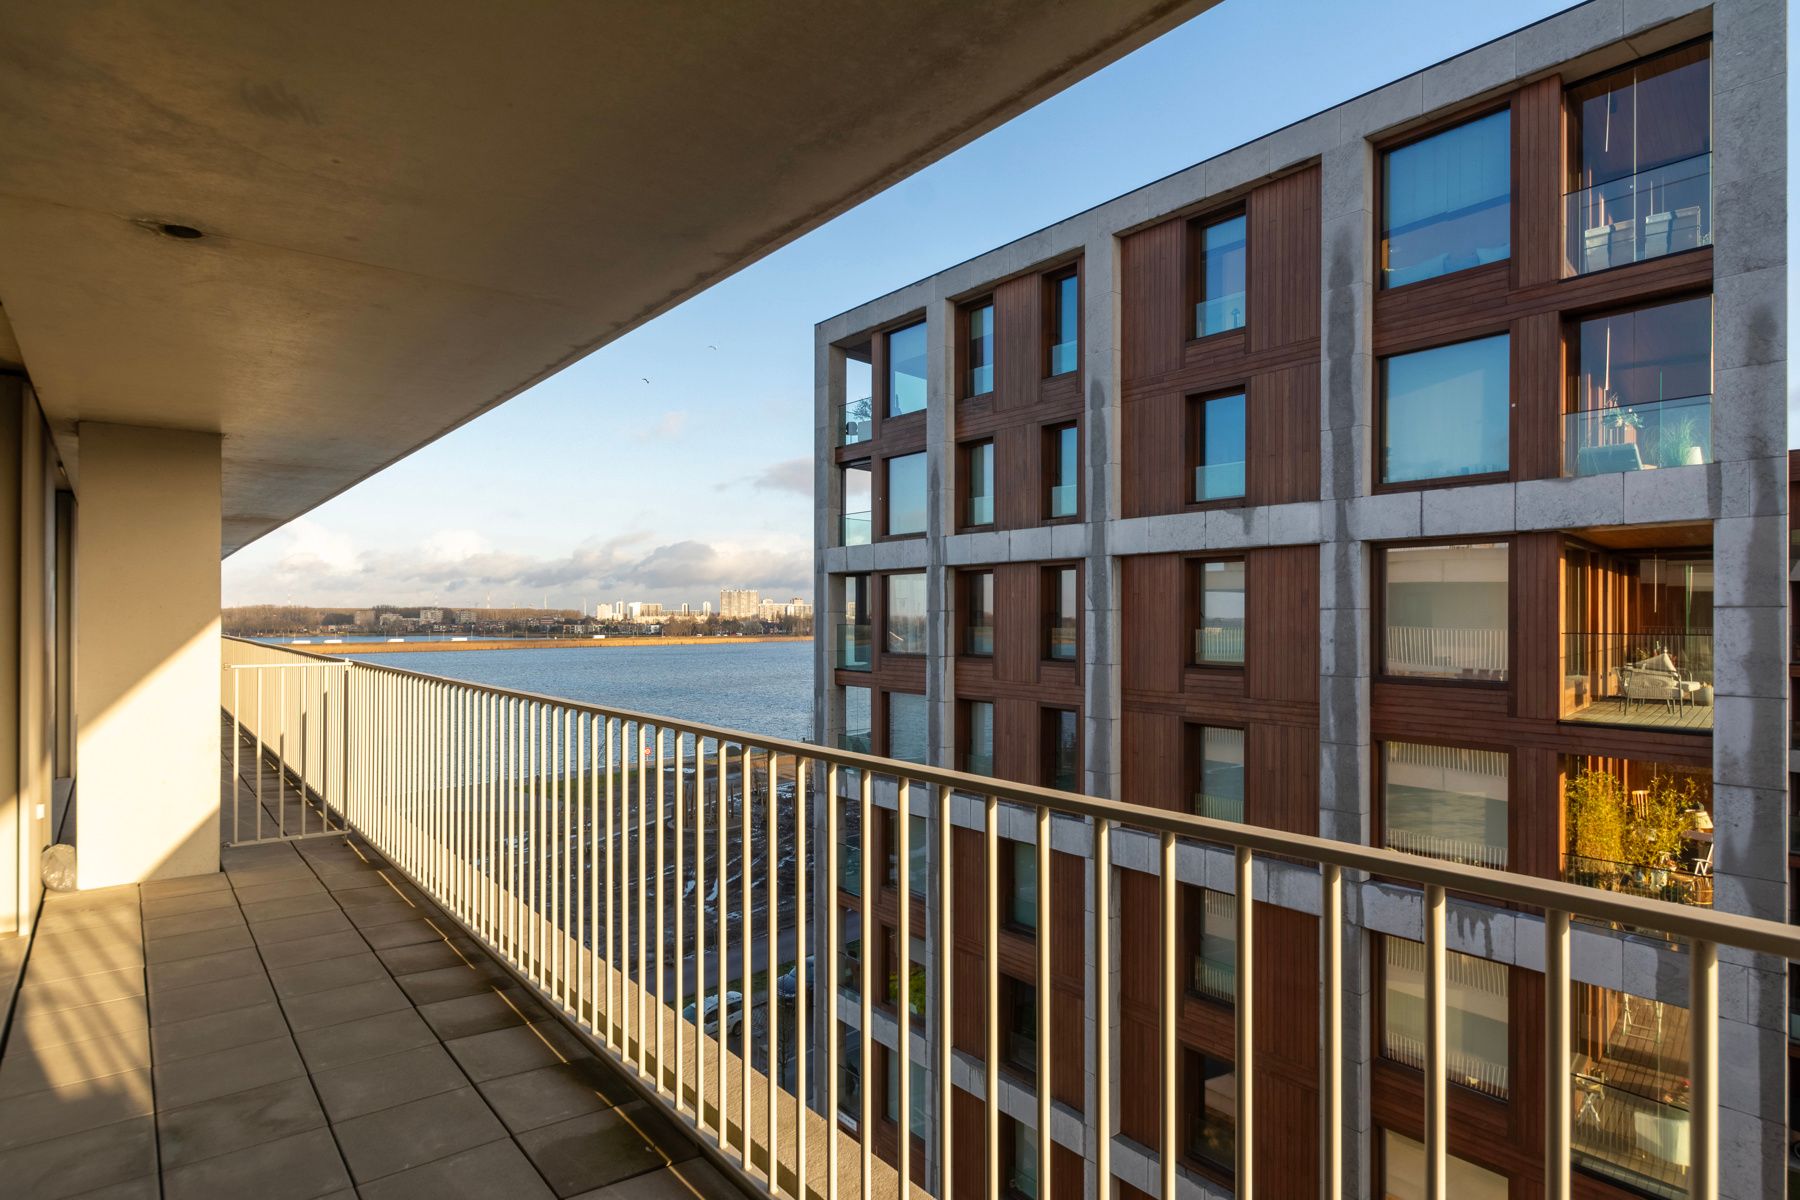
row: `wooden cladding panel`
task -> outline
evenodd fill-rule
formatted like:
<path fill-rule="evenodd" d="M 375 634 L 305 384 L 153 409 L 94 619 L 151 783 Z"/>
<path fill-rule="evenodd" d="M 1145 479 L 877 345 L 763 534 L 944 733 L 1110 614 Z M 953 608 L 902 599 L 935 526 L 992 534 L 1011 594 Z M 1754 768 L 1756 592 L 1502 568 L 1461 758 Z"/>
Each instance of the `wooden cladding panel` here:
<path fill-rule="evenodd" d="M 1300 834 L 1317 835 L 1319 826 L 1318 789 L 1319 736 L 1317 726 L 1279 725 L 1255 723 L 1248 725 L 1246 740 L 1246 819 L 1259 825 Z"/>
<path fill-rule="evenodd" d="M 1564 372 L 1564 346 L 1561 321 L 1556 313 L 1531 313 L 1512 322 L 1510 350 L 1512 408 L 1511 435 L 1511 477 L 1515 480 L 1554 478 L 1562 473 L 1561 455 Z"/>
<path fill-rule="evenodd" d="M 1122 337 L 1121 373 L 1124 381 L 1165 373 L 1181 366 L 1182 348 L 1192 320 L 1186 299 L 1185 220 L 1173 219 L 1122 238 L 1121 257 L 1123 292 L 1121 309 Z"/>
<path fill-rule="evenodd" d="M 1514 287 L 1554 282 L 1563 277 L 1565 267 L 1563 197 L 1566 168 L 1562 82 L 1560 76 L 1551 76 L 1526 85 L 1515 96 L 1512 108 L 1514 167 L 1512 272 Z"/>
<path fill-rule="evenodd" d="M 1320 442 L 1319 369 L 1315 362 L 1256 375 L 1249 382 L 1246 395 L 1247 439 L 1246 503 L 1258 505 L 1318 500 L 1320 476 L 1319 446 Z"/>
<path fill-rule="evenodd" d="M 995 381 L 996 407 L 1002 411 L 1028 408 L 1037 402 L 1043 362 L 1041 301 L 1043 284 L 1040 276 L 1032 274 L 1008 280 L 995 289 L 994 296 L 997 340 Z"/>
<path fill-rule="evenodd" d="M 1378 679 L 1371 684 L 1371 732 L 1376 739 L 1515 749 L 1540 748 L 1557 754 L 1606 756 L 1663 762 L 1675 766 L 1711 767 L 1712 738 L 1590 724 L 1565 724 L 1555 721 L 1512 716 L 1509 689 L 1496 687 L 1461 687 Z"/>
<path fill-rule="evenodd" d="M 1245 658 L 1246 692 L 1249 697 L 1317 704 L 1319 671 L 1319 554 L 1315 544 L 1250 550 L 1246 554 L 1246 635 Z"/>
<path fill-rule="evenodd" d="M 1190 657 L 1185 622 L 1183 563 L 1180 555 L 1145 555 L 1120 558 L 1122 685 L 1125 690 L 1180 691 L 1183 667 Z"/>
<path fill-rule="evenodd" d="M 1185 811 L 1189 806 L 1184 795 L 1184 732 L 1182 719 L 1177 714 L 1137 712 L 1128 707 L 1122 714 L 1121 741 L 1121 798 L 1128 803 L 1174 811 Z"/>
<path fill-rule="evenodd" d="M 1247 296 L 1246 331 L 1251 352 L 1317 339 L 1319 333 L 1321 287 L 1319 274 L 1321 246 L 1320 169 L 1313 167 L 1282 177 L 1253 190 L 1247 199 Z"/>
<path fill-rule="evenodd" d="M 1556 720 L 1560 706 L 1561 592 L 1563 569 L 1563 538 L 1558 532 L 1520 533 L 1512 539 L 1510 580 L 1511 638 L 1510 666 L 1514 716 L 1531 719 Z"/>

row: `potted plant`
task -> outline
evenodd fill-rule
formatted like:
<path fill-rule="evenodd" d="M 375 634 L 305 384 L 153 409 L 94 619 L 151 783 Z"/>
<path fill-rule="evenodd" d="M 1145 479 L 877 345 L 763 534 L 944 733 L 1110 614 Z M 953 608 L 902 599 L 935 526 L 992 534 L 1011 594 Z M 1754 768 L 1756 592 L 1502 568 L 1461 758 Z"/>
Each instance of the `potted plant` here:
<path fill-rule="evenodd" d="M 1659 890 L 1668 884 L 1668 866 L 1675 862 L 1682 847 L 1682 833 L 1690 823 L 1689 809 L 1695 804 L 1698 786 L 1692 778 L 1677 779 L 1667 775 L 1656 775 L 1647 782 L 1642 815 L 1627 823 L 1624 840 L 1625 859 L 1641 872 L 1648 886 Z"/>
<path fill-rule="evenodd" d="M 1638 432 L 1643 427 L 1643 417 L 1636 409 L 1628 405 L 1619 404 L 1615 395 L 1609 393 L 1603 405 L 1606 411 L 1606 425 L 1617 432 L 1617 442 L 1628 444 L 1636 441 Z"/>
<path fill-rule="evenodd" d="M 1569 838 L 1569 854 L 1581 863 L 1577 870 L 1588 877 L 1579 881 L 1591 886 L 1609 886 L 1616 878 L 1616 866 L 1626 861 L 1624 851 L 1626 799 L 1621 782 L 1609 772 L 1584 768 L 1564 786 Z"/>

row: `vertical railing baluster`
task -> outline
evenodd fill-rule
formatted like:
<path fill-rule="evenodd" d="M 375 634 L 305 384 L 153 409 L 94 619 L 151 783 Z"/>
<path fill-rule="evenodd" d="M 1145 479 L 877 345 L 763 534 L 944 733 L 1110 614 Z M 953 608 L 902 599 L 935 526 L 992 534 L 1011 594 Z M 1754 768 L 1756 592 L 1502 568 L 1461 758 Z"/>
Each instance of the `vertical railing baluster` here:
<path fill-rule="evenodd" d="M 704 739 L 696 735 L 694 739 L 695 785 L 695 834 L 694 838 L 695 882 L 694 894 L 695 976 L 693 991 L 695 1014 L 695 1063 L 694 1108 L 697 1127 L 704 1131 L 707 1081 L 706 1054 L 708 1046 L 705 1012 L 707 998 L 706 939 L 705 930 L 707 829 L 706 816 L 706 756 Z M 681 1005 L 683 997 L 677 996 L 677 1004 Z M 723 1144 L 723 1131 L 721 1127 L 720 1140 Z"/>
<path fill-rule="evenodd" d="M 1716 1200 L 1719 1182 L 1718 1145 L 1718 947 L 1714 941 L 1695 940 L 1690 943 L 1689 1072 L 1692 1081 L 1689 1102 L 1692 1148 L 1688 1195 L 1695 1200 Z"/>
<path fill-rule="evenodd" d="M 795 803 L 792 816 L 795 850 L 796 972 L 794 1055 L 796 1064 L 794 1088 L 796 1121 L 795 1136 L 796 1155 L 794 1195 L 801 1200 L 807 1197 L 809 1124 L 808 1120 L 805 1021 L 809 954 L 807 932 L 810 925 L 807 917 L 806 796 L 806 781 L 812 766 L 807 760 L 795 758 Z"/>
<path fill-rule="evenodd" d="M 952 789 L 940 783 L 936 787 L 936 859 L 938 875 L 938 926 L 935 950 L 936 980 L 936 1070 L 938 1087 L 936 1096 L 938 1185 L 939 1200 L 950 1200 L 953 1188 L 953 1018 L 954 902 Z"/>
<path fill-rule="evenodd" d="M 1426 940 L 1424 1100 L 1425 1200 L 1448 1200 L 1446 1129 L 1447 1105 L 1445 895 L 1443 886 L 1432 884 L 1424 889 L 1424 917 Z"/>
<path fill-rule="evenodd" d="M 1545 1195 L 1548 1200 L 1571 1200 L 1571 1178 L 1570 1173 L 1572 1108 L 1571 1104 L 1570 921 L 1568 912 L 1552 910 L 1545 913 L 1545 1122 L 1544 1135 Z"/>
<path fill-rule="evenodd" d="M 608 717 L 604 719 L 604 810 L 605 832 L 604 899 L 603 929 L 605 938 L 606 1044 L 616 1048 L 615 1033 L 618 1010 L 618 967 L 623 964 L 617 950 L 618 925 L 623 921 L 616 906 L 615 846 L 618 840 L 618 825 L 615 804 L 614 778 L 616 771 L 613 751 L 615 719 Z"/>
<path fill-rule="evenodd" d="M 1321 865 L 1320 945 L 1320 976 L 1322 987 L 1320 1029 L 1320 1097 L 1321 1119 L 1320 1144 L 1321 1200 L 1339 1200 L 1342 1194 L 1342 1067 L 1343 1045 L 1342 1003 L 1342 868 L 1333 864 Z"/>
<path fill-rule="evenodd" d="M 1037 1179 L 1039 1200 L 1049 1200 L 1052 1194 L 1051 1167 L 1053 1148 L 1051 1059 L 1050 1055 L 1052 1002 L 1050 947 L 1051 933 L 1052 858 L 1051 853 L 1051 814 L 1047 805 L 1038 805 L 1035 815 L 1036 858 L 1037 868 L 1035 950 L 1036 954 L 1035 1073 L 1037 1140 Z"/>
<path fill-rule="evenodd" d="M 1254 1104 L 1254 1028 L 1255 1006 L 1254 968 L 1254 862 L 1250 849 L 1238 847 L 1235 856 L 1237 962 L 1235 972 L 1237 991 L 1235 1010 L 1235 1050 L 1236 1114 L 1234 1191 L 1240 1197 L 1254 1196 L 1255 1109 Z"/>
<path fill-rule="evenodd" d="M 729 819 L 728 786 L 729 763 L 726 743 L 721 740 L 714 742 L 717 843 L 715 886 L 717 901 L 715 905 L 717 969 L 715 983 L 717 1000 L 715 1033 L 719 1052 L 717 1068 L 717 1122 L 722 1149 L 729 1150 L 729 1087 L 730 1079 L 729 1008 L 727 1004 L 729 937 L 728 913 L 730 905 L 728 862 Z"/>
<path fill-rule="evenodd" d="M 766 1127 L 769 1140 L 768 1190 L 773 1195 L 779 1194 L 777 1151 L 781 1144 L 778 1098 L 779 1088 L 779 1018 L 777 978 L 779 972 L 778 927 L 779 888 L 778 883 L 778 755 L 769 750 L 765 758 L 765 841 L 763 859 L 765 871 L 766 1003 L 765 1030 L 767 1072 L 765 1078 Z"/>
<path fill-rule="evenodd" d="M 1162 998 L 1159 1034 L 1162 1059 L 1159 1146 L 1160 1200 L 1175 1200 L 1177 1181 L 1177 1102 L 1179 1067 L 1177 1025 L 1180 990 L 1177 972 L 1176 881 L 1177 845 L 1174 833 L 1164 832 L 1160 835 L 1159 859 L 1160 975 Z"/>
<path fill-rule="evenodd" d="M 897 1053 L 898 1196 L 908 1196 L 911 1178 L 911 979 L 911 878 L 909 801 L 910 779 L 899 778 L 897 790 L 896 840 L 897 934 L 895 1000 L 898 1023 Z"/>
<path fill-rule="evenodd" d="M 1094 1127 L 1098 1200 L 1110 1200 L 1115 1191 L 1111 1168 L 1112 1134 L 1111 934 L 1110 923 L 1111 881 L 1110 822 L 1097 818 L 1093 821 L 1092 875 L 1093 879 L 1093 934 L 1094 960 L 1089 969 L 1094 980 L 1095 1044 L 1095 1116 Z"/>
<path fill-rule="evenodd" d="M 649 893 L 648 882 L 650 840 L 648 825 L 648 773 L 650 758 L 644 725 L 640 722 L 635 725 L 632 744 L 635 763 L 637 818 L 636 840 L 637 892 L 637 985 L 635 989 L 637 1044 L 637 1066 L 641 1077 L 650 1074 L 648 1014 L 647 1004 L 648 990 Z M 653 1080 L 656 1090 L 660 1091 L 660 1080 Z"/>
<path fill-rule="evenodd" d="M 674 808 L 673 827 L 674 839 L 673 925 L 674 939 L 672 954 L 675 993 L 672 1001 L 666 996 L 660 996 L 659 1018 L 664 1011 L 670 1013 L 673 1030 L 674 1106 L 677 1113 L 682 1111 L 685 1101 L 685 1044 L 683 1024 L 685 925 L 685 773 L 684 735 L 679 729 L 674 731 Z M 659 984 L 666 988 L 669 970 L 659 971 Z M 703 1120 L 700 1105 L 695 1106 L 695 1117 L 698 1125 Z"/>
<path fill-rule="evenodd" d="M 752 758 L 750 746 L 746 743 L 740 746 L 740 830 L 739 839 L 740 889 L 740 1029 L 742 1053 L 740 1068 L 740 1115 L 742 1138 L 742 1166 L 747 1173 L 753 1172 L 752 1071 L 752 1004 L 751 981 L 753 911 L 752 907 L 751 852 L 752 832 L 751 799 Z M 770 1165 L 772 1174 L 773 1150 L 771 1145 Z"/>
<path fill-rule="evenodd" d="M 999 1021 L 999 847 L 998 826 L 1000 809 L 997 797 L 991 794 L 985 797 L 984 844 L 984 956 L 984 1101 L 985 1161 L 988 1196 L 1000 1196 Z"/>
<path fill-rule="evenodd" d="M 659 1095 L 665 1092 L 669 1075 L 664 1042 L 664 1028 L 667 972 L 665 960 L 666 924 L 668 906 L 664 832 L 668 821 L 665 760 L 666 731 L 659 726 L 653 729 L 656 810 L 653 818 L 655 851 L 655 880 L 653 890 L 655 907 L 654 990 L 645 994 L 653 998 L 654 1034 L 655 1090 Z"/>
<path fill-rule="evenodd" d="M 241 671 L 232 668 L 232 757 L 231 761 L 232 779 L 232 841 L 236 844 L 240 839 L 239 814 L 241 789 L 240 784 L 240 751 L 242 739 L 240 695 Z"/>
<path fill-rule="evenodd" d="M 565 1012 L 571 1009 L 571 977 L 578 973 L 574 948 L 578 945 L 573 917 L 580 911 L 571 901 L 571 894 L 580 877 L 571 871 L 571 804 L 576 778 L 572 753 L 573 712 L 565 707 L 561 726 L 563 770 L 558 791 L 561 814 L 557 877 L 561 894 L 561 927 L 557 934 L 560 966 L 558 974 L 559 995 Z"/>
<path fill-rule="evenodd" d="M 860 840 L 859 953 L 859 1107 L 857 1124 L 859 1160 L 859 1200 L 872 1200 L 874 1194 L 873 1173 L 874 1112 L 871 1080 L 873 1055 L 872 1016 L 872 956 L 878 950 L 873 924 L 875 890 L 880 868 L 875 855 L 875 813 L 872 798 L 872 774 L 866 766 L 859 769 Z M 898 1194 L 904 1199 L 909 1194 L 903 1189 Z"/>
<path fill-rule="evenodd" d="M 839 895 L 840 885 L 839 841 L 840 837 L 840 789 L 838 764 L 830 763 L 825 768 L 826 869 L 821 895 L 827 910 L 824 967 L 820 977 L 825 1009 L 823 1026 L 826 1052 L 825 1101 L 826 1198 L 832 1200 L 838 1195 L 840 1158 L 838 1128 L 840 1093 L 839 946 L 841 936 Z"/>
<path fill-rule="evenodd" d="M 264 718 L 264 692 L 263 681 L 268 672 L 259 670 L 253 673 L 256 683 L 255 745 L 255 779 L 254 794 L 256 815 L 255 832 L 258 841 L 262 839 L 264 753 L 263 744 Z"/>

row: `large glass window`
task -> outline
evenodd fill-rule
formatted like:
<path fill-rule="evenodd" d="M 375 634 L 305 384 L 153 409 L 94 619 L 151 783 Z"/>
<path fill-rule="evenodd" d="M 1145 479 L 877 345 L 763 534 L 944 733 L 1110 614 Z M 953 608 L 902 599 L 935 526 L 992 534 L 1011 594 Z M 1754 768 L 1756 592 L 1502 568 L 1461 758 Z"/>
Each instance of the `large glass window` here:
<path fill-rule="evenodd" d="M 885 575 L 886 597 L 884 654 L 924 654 L 926 649 L 927 598 L 926 576 L 923 571 Z"/>
<path fill-rule="evenodd" d="M 1035 1077 L 1037 1060 L 1037 1002 L 1036 989 L 1025 982 L 1008 977 L 1003 979 L 1006 1065 L 1028 1077 Z"/>
<path fill-rule="evenodd" d="M 1079 616 L 1077 582 L 1077 571 L 1074 567 L 1050 568 L 1044 572 L 1044 586 L 1046 590 L 1046 658 L 1073 661 L 1077 654 L 1077 627 Z"/>
<path fill-rule="evenodd" d="M 1387 358 L 1382 362 L 1382 433 L 1381 482 L 1396 483 L 1502 473 L 1509 467 L 1510 382 L 1509 335 L 1501 335 Z"/>
<path fill-rule="evenodd" d="M 1189 420 L 1190 457 L 1194 474 L 1192 499 L 1198 502 L 1243 497 L 1246 485 L 1246 423 L 1245 394 L 1240 393 L 1194 400 L 1190 403 Z"/>
<path fill-rule="evenodd" d="M 845 704 L 844 730 L 841 748 L 860 753 L 871 753 L 871 688 L 859 686 L 846 686 L 844 690 Z"/>
<path fill-rule="evenodd" d="M 993 652 L 994 626 L 994 584 L 992 571 L 974 571 L 964 575 L 964 600 L 963 653 L 976 656 L 991 656 Z"/>
<path fill-rule="evenodd" d="M 1710 414 L 1713 379 L 1712 297 L 1706 295 L 1576 322 L 1573 371 L 1565 433 L 1565 471 L 1575 476 L 1711 462 Z"/>
<path fill-rule="evenodd" d="M 1187 749 L 1194 813 L 1209 818 L 1241 822 L 1244 818 L 1245 784 L 1245 730 L 1236 728 L 1192 725 L 1187 727 Z"/>
<path fill-rule="evenodd" d="M 1080 300 L 1078 274 L 1073 271 L 1049 281 L 1052 315 L 1048 374 L 1055 376 L 1076 370 L 1079 345 Z"/>
<path fill-rule="evenodd" d="M 994 765 L 993 759 L 994 707 L 990 701 L 968 701 L 966 712 L 968 741 L 964 760 L 963 769 L 969 773 L 989 776 L 993 775 Z"/>
<path fill-rule="evenodd" d="M 925 1066 L 916 1060 L 912 1062 L 908 1080 L 909 1100 L 908 1132 L 912 1138 L 921 1139 L 930 1132 L 932 1078 Z M 878 1052 L 884 1061 L 885 1091 L 884 1116 L 889 1122 L 897 1123 L 899 1118 L 899 1074 L 896 1051 L 882 1046 Z"/>
<path fill-rule="evenodd" d="M 1043 714 L 1044 786 L 1063 791 L 1079 791 L 1079 721 L 1076 711 L 1063 709 L 1044 709 Z"/>
<path fill-rule="evenodd" d="M 1385 571 L 1385 633 L 1382 668 L 1386 675 L 1463 680 L 1499 681 L 1509 677 L 1509 546 L 1504 543 L 1469 544 L 1392 547 L 1382 552 Z"/>
<path fill-rule="evenodd" d="M 1194 565 L 1193 576 L 1197 581 L 1197 598 L 1193 647 L 1194 663 L 1206 665 L 1235 665 L 1243 663 L 1245 654 L 1246 576 L 1245 561 L 1239 560 L 1200 562 Z"/>
<path fill-rule="evenodd" d="M 1386 847 L 1461 863 L 1506 870 L 1508 859 L 1507 817 L 1509 756 L 1503 752 L 1388 741 L 1383 750 L 1383 822 Z"/>
<path fill-rule="evenodd" d="M 845 621 L 839 627 L 837 667 L 851 670 L 868 670 L 870 666 L 870 641 L 872 609 L 870 602 L 870 578 L 866 573 L 844 576 L 844 591 Z"/>
<path fill-rule="evenodd" d="M 977 396 L 993 391 L 996 341 L 994 304 L 989 302 L 967 310 L 967 396 Z"/>
<path fill-rule="evenodd" d="M 1038 891 L 1036 844 L 1008 839 L 1007 844 L 1010 857 L 1010 870 L 1007 882 L 1007 918 L 1009 925 L 1022 930 L 1035 930 L 1037 923 Z"/>
<path fill-rule="evenodd" d="M 928 762 L 927 745 L 927 709 L 926 698 L 919 694 L 888 692 L 886 696 L 888 712 L 888 757 L 904 761 L 922 764 Z"/>
<path fill-rule="evenodd" d="M 1230 1173 L 1235 1170 L 1236 1080 L 1233 1064 L 1183 1047 L 1182 1054 L 1184 1149 L 1189 1156 L 1220 1172 Z"/>
<path fill-rule="evenodd" d="M 1572 1162 L 1582 1169 L 1623 1183 L 1634 1190 L 1670 1200 L 1687 1195 L 1691 1162 L 1689 1102 L 1690 1091 L 1689 1012 L 1683 1007 L 1577 982 L 1571 995 L 1572 1105 Z"/>
<path fill-rule="evenodd" d="M 888 397 L 888 417 L 894 417 L 922 410 L 926 403 L 926 373 L 927 369 L 926 324 L 922 322 L 888 333 L 887 340 L 889 392 Z"/>
<path fill-rule="evenodd" d="M 991 439 L 966 445 L 965 450 L 965 466 L 967 482 L 967 502 L 966 523 L 971 526 L 984 526 L 994 523 L 995 489 L 994 466 L 994 445 Z"/>
<path fill-rule="evenodd" d="M 1071 517 L 1077 513 L 1078 505 L 1078 426 L 1072 423 L 1048 429 L 1046 451 L 1048 460 L 1046 474 L 1050 485 L 1047 500 L 1047 515 L 1051 518 Z"/>
<path fill-rule="evenodd" d="M 926 454 L 921 452 L 887 459 L 887 511 L 886 532 L 888 536 L 918 534 L 926 532 Z"/>
<path fill-rule="evenodd" d="M 1570 118 L 1571 174 L 1567 207 L 1569 261 L 1579 274 L 1711 244 L 1710 183 L 1711 84 L 1709 44 L 1702 43 L 1666 53 L 1569 89 L 1566 108 Z"/>
<path fill-rule="evenodd" d="M 1382 258 L 1384 286 L 1398 286 L 1505 259 L 1510 255 L 1511 138 L 1509 112 L 1502 110 L 1387 152 L 1383 157 L 1382 202 Z"/>
<path fill-rule="evenodd" d="M 1010 1133 L 1009 1143 L 1010 1149 L 1006 1179 L 1008 1200 L 1036 1200 L 1039 1193 L 1037 1179 L 1039 1150 L 1036 1131 L 1033 1127 L 1009 1118 L 1003 1118 Z"/>
<path fill-rule="evenodd" d="M 1183 885 L 1188 946 L 1192 970 L 1188 989 L 1197 995 L 1228 1004 L 1236 1003 L 1236 898 L 1232 894 Z"/>
<path fill-rule="evenodd" d="M 1419 1142 L 1390 1131 L 1383 1131 L 1383 1193 L 1387 1200 L 1425 1200 L 1426 1190 L 1424 1148 Z M 1507 1178 L 1452 1155 L 1446 1155 L 1450 1194 L 1461 1200 L 1509 1200 L 1509 1183 Z"/>
<path fill-rule="evenodd" d="M 870 463 L 865 461 L 845 465 L 842 470 L 843 513 L 842 518 L 842 545 L 849 546 L 870 544 L 872 529 L 872 473 Z"/>
<path fill-rule="evenodd" d="M 1246 217 L 1241 214 L 1225 219 L 1198 225 L 1194 228 L 1195 255 L 1194 274 L 1196 294 L 1194 336 L 1201 337 L 1244 327 L 1246 311 Z"/>
<path fill-rule="evenodd" d="M 1497 1097 L 1506 1097 L 1509 1087 L 1509 970 L 1505 964 L 1446 950 L 1446 1073 L 1451 1082 Z M 1426 1059 L 1425 996 L 1426 950 L 1422 943 L 1390 936 L 1385 937 L 1385 971 L 1383 1055 L 1391 1059 L 1422 1070 Z"/>

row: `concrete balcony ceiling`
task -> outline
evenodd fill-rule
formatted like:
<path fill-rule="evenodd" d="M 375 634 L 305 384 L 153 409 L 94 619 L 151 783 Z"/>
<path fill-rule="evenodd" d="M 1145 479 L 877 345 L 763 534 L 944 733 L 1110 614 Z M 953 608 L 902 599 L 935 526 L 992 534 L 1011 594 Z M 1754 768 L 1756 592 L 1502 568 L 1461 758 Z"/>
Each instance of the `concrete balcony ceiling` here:
<path fill-rule="evenodd" d="M 153 0 L 135 5 L 34 5 L 9 14 L 0 54 L 0 363 L 28 368 L 71 474 L 78 471 L 78 422 L 152 424 L 225 433 L 223 551 L 230 552 L 632 329 L 1207 7 L 1213 0 L 910 0 L 905 4 L 675 0 L 639 5 L 576 2 L 253 5 L 216 0 Z M 203 237 L 171 236 L 165 225 L 189 226 Z"/>

